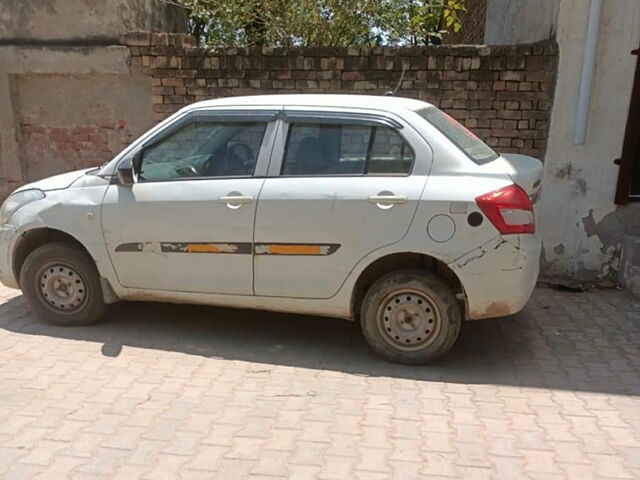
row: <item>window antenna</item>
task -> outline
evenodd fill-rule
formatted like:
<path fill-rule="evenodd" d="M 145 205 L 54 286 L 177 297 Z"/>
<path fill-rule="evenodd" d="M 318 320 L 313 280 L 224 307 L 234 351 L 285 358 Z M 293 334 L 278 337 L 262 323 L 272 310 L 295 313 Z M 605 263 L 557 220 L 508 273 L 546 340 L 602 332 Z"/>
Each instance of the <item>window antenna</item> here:
<path fill-rule="evenodd" d="M 384 96 L 395 96 L 401 85 L 402 84 L 406 69 L 406 66 L 403 61 L 401 76 L 399 80 L 394 89 L 388 91 L 384 93 Z"/>

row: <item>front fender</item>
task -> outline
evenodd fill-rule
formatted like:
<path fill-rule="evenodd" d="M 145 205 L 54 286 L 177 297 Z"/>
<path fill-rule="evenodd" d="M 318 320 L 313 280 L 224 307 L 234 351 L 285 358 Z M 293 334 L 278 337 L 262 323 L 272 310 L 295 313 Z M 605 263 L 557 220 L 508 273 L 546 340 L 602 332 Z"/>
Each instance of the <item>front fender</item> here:
<path fill-rule="evenodd" d="M 4 285 L 11 288 L 19 288 L 19 282 L 14 267 L 14 257 L 16 249 L 23 238 L 26 232 L 38 229 L 45 228 L 44 224 L 41 219 L 31 213 L 25 214 L 20 209 L 11 216 L 11 222 L 19 221 L 18 226 L 13 223 L 8 223 L 0 227 L 0 277 Z"/>
<path fill-rule="evenodd" d="M 74 188 L 47 192 L 46 198 L 26 205 L 14 213 L 9 222 L 14 231 L 9 240 L 4 242 L 6 246 L 6 265 L 10 267 L 11 273 L 7 282 L 17 286 L 17 280 L 13 271 L 13 261 L 16 250 L 20 242 L 29 231 L 45 228 L 61 232 L 73 238 L 83 246 L 94 260 L 100 276 L 105 278 L 114 288 L 116 295 L 121 296 L 115 272 L 109 258 L 102 234 L 101 217 L 101 205 L 105 189 L 103 185 L 97 185 L 84 188 Z"/>

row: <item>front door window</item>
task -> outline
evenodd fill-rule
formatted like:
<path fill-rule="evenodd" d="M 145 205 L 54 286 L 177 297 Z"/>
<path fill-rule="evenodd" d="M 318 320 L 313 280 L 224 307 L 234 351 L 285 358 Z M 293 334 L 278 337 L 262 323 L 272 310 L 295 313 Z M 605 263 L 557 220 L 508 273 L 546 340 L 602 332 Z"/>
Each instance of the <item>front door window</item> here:
<path fill-rule="evenodd" d="M 255 167 L 267 122 L 241 122 L 225 123 L 214 121 L 193 121 L 159 142 L 142 151 L 139 175 L 139 181 L 163 181 L 197 177 L 233 177 L 252 176 Z"/>

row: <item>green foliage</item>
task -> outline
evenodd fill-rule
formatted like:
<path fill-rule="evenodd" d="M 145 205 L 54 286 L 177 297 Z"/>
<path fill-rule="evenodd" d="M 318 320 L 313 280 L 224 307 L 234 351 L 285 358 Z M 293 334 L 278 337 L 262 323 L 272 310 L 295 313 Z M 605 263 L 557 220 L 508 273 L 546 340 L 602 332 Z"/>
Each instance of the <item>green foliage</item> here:
<path fill-rule="evenodd" d="M 465 0 L 171 0 L 188 8 L 190 12 L 190 31 L 202 43 L 213 47 L 258 45 L 279 46 L 365 46 L 386 44 L 391 45 L 419 45 L 437 43 L 447 31 L 460 31 L 461 24 L 458 14 L 464 10 Z"/>

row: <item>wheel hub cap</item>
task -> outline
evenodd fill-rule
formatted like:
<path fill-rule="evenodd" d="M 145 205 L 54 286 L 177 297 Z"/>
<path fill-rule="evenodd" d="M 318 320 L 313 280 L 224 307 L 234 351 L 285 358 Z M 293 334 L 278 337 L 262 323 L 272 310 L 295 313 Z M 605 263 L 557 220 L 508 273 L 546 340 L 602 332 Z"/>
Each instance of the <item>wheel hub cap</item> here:
<path fill-rule="evenodd" d="M 411 351 L 423 348 L 435 338 L 440 328 L 440 313 L 430 298 L 421 292 L 407 290 L 390 294 L 382 303 L 378 315 L 378 325 L 386 341 L 395 347 L 407 351 Z"/>
<path fill-rule="evenodd" d="M 40 291 L 45 302 L 51 307 L 59 311 L 73 311 L 77 310 L 84 304 L 87 295 L 87 291 L 85 282 L 79 273 L 73 268 L 65 265 L 57 264 L 48 266 L 40 272 Z"/>

